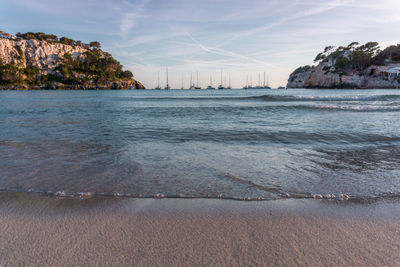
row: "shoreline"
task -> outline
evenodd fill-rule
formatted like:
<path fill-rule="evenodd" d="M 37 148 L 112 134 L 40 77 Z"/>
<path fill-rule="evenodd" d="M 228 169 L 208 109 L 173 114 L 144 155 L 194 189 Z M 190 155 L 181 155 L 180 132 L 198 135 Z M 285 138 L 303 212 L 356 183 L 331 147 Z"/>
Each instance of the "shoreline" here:
<path fill-rule="evenodd" d="M 397 201 L 386 201 L 367 204 L 346 203 L 324 200 L 279 200 L 260 202 L 198 199 L 194 200 L 182 199 L 135 199 L 97 198 L 81 200 L 71 199 L 58 199 L 22 193 L 2 193 L 0 197 L 0 264 L 9 265 L 100 265 L 171 266 L 194 265 L 206 266 L 213 265 L 321 265 L 325 264 L 344 265 L 382 265 L 395 266 L 400 259 L 400 208 Z"/>

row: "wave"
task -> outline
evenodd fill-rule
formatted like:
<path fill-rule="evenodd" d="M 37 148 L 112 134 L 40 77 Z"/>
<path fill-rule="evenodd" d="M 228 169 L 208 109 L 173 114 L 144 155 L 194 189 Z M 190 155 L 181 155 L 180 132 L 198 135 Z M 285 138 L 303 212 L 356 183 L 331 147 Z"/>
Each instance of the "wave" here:
<path fill-rule="evenodd" d="M 330 101 L 334 102 L 344 101 L 346 102 L 355 101 L 359 102 L 364 101 L 391 101 L 400 100 L 400 95 L 375 95 L 371 96 L 361 95 L 334 96 L 307 96 L 301 95 L 297 96 L 273 95 L 264 95 L 260 96 L 249 97 L 249 98 L 256 99 L 263 101 L 276 102 L 309 102 L 313 101 L 319 102 Z"/>
<path fill-rule="evenodd" d="M 262 196 L 258 197 L 238 196 L 232 196 L 224 194 L 212 195 L 187 195 L 183 194 L 171 195 L 159 193 L 152 195 L 137 195 L 129 193 L 112 192 L 110 193 L 88 192 L 80 192 L 74 193 L 63 191 L 49 192 L 30 190 L 26 191 L 8 190 L 0 187 L 0 194 L 13 193 L 26 193 L 61 199 L 82 199 L 80 200 L 95 198 L 118 198 L 122 199 L 126 198 L 137 199 L 217 199 L 224 200 L 247 201 L 268 201 L 288 199 L 306 199 L 323 200 L 347 202 L 365 202 L 394 199 L 400 199 L 400 192 L 394 192 L 390 191 L 367 195 L 354 195 L 342 193 L 340 194 L 322 194 L 312 193 L 290 192 L 275 190 L 276 192 L 275 197 L 268 197 Z"/>
<path fill-rule="evenodd" d="M 296 109 L 315 110 L 338 111 L 342 111 L 363 112 L 391 112 L 400 111 L 400 105 L 337 105 L 331 104 L 333 105 L 303 105 L 287 106 L 288 109 Z"/>
<path fill-rule="evenodd" d="M 270 95 L 252 96 L 229 96 L 231 95 L 223 96 L 168 96 L 134 97 L 125 97 L 120 100 L 135 101 L 202 101 L 236 101 L 253 100 L 257 100 L 269 102 L 307 102 L 314 101 L 318 102 L 329 101 L 347 101 L 345 102 L 354 101 L 393 101 L 400 100 L 400 95 L 361 95 L 323 96 L 291 95 L 280 95 L 268 94 Z"/>
<path fill-rule="evenodd" d="M 205 142 L 225 144 L 234 144 L 238 143 L 245 144 L 282 144 L 287 145 L 291 144 L 298 145 L 302 145 L 306 144 L 315 146 L 323 144 L 328 145 L 355 144 L 359 144 L 396 143 L 400 143 L 400 135 L 396 134 L 382 134 L 362 132 L 330 131 L 313 131 L 307 132 L 299 130 L 255 130 L 251 129 L 245 130 L 226 129 L 222 130 L 190 129 L 152 128 L 153 129 L 138 130 L 133 134 L 129 135 L 129 140 L 139 140 L 142 142 L 153 142 L 156 140 L 172 144 L 188 142 Z M 11 148 L 29 149 L 34 150 L 39 146 L 34 142 L 16 142 L 4 139 L 0 141 L 0 148 L 4 149 Z M 112 147 L 104 147 L 100 152 L 112 149 Z M 53 146 L 50 142 L 47 146 Z M 95 152 L 99 150 L 94 149 Z"/>

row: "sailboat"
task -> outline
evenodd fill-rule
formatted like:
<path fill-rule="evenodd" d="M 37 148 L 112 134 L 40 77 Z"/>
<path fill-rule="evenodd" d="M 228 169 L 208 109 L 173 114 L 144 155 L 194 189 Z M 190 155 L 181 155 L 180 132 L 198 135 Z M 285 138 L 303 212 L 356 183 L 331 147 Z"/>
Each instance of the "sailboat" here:
<path fill-rule="evenodd" d="M 210 73 L 210 84 L 207 88 L 207 90 L 215 90 L 215 89 L 212 84 L 213 84 L 212 80 L 212 76 Z"/>
<path fill-rule="evenodd" d="M 193 75 L 191 72 L 190 81 L 190 85 L 189 89 L 192 90 L 196 89 L 193 82 Z"/>
<path fill-rule="evenodd" d="M 254 87 L 252 88 L 255 89 L 264 89 L 264 86 L 261 86 L 261 77 L 259 72 L 258 74 L 258 84 Z"/>
<path fill-rule="evenodd" d="M 252 74 L 250 74 L 250 82 L 248 86 L 248 89 L 253 89 L 253 85 L 252 87 L 253 84 L 253 81 Z"/>
<path fill-rule="evenodd" d="M 232 89 L 231 86 L 231 75 L 229 72 L 229 84 L 227 88 L 225 89 Z"/>
<path fill-rule="evenodd" d="M 194 89 L 198 90 L 202 88 L 199 86 L 199 74 L 197 70 L 197 85 Z"/>
<path fill-rule="evenodd" d="M 157 90 L 161 90 L 160 83 L 160 72 L 158 72 L 158 84 L 156 88 L 154 89 Z"/>
<path fill-rule="evenodd" d="M 222 90 L 226 88 L 223 86 L 223 71 L 221 68 L 221 83 L 218 87 L 219 90 Z"/>
<path fill-rule="evenodd" d="M 249 89 L 249 81 L 248 77 L 249 78 L 247 73 L 246 78 L 246 83 L 244 87 L 242 88 L 245 89 Z"/>
<path fill-rule="evenodd" d="M 165 90 L 170 90 L 171 89 L 169 83 L 168 71 L 168 67 L 166 67 L 166 85 L 164 89 Z"/>
<path fill-rule="evenodd" d="M 271 89 L 271 87 L 269 85 L 269 76 L 267 76 L 267 84 L 265 84 L 265 71 L 264 73 L 264 83 L 263 88 L 266 89 Z"/>
<path fill-rule="evenodd" d="M 184 78 L 182 73 L 182 83 L 181 90 L 184 90 Z"/>

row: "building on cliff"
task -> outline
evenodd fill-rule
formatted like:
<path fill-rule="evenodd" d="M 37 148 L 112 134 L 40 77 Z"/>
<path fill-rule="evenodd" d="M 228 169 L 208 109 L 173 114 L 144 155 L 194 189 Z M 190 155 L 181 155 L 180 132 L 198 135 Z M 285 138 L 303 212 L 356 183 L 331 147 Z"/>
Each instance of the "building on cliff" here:
<path fill-rule="evenodd" d="M 385 72 L 384 70 L 384 75 L 390 80 L 394 80 L 400 78 L 400 67 L 394 67 L 389 69 L 388 68 Z"/>

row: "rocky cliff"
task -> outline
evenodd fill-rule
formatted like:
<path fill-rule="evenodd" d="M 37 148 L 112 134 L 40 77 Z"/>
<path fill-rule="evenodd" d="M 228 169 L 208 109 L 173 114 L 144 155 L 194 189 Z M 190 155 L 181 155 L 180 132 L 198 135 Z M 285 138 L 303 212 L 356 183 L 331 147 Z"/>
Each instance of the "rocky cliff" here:
<path fill-rule="evenodd" d="M 56 42 L 50 42 L 37 40 L 11 39 L 2 38 L 0 41 L 0 89 L 18 89 L 22 88 L 31 89 L 126 89 L 144 89 L 143 85 L 134 79 L 130 71 L 122 71 L 122 66 L 107 53 L 99 49 L 75 45 L 69 45 Z"/>
<path fill-rule="evenodd" d="M 316 66 L 306 66 L 296 69 L 290 76 L 288 81 L 287 88 L 356 88 L 360 89 L 395 88 L 400 88 L 400 70 L 397 74 L 396 71 L 400 66 L 400 62 L 393 58 L 393 54 L 386 50 L 382 51 L 378 50 L 375 54 L 367 55 L 362 55 L 359 60 L 358 49 L 345 48 L 341 47 L 335 51 L 320 58 L 317 57 L 315 61 L 320 61 Z M 399 51 L 400 46 L 393 46 L 391 51 Z"/>

